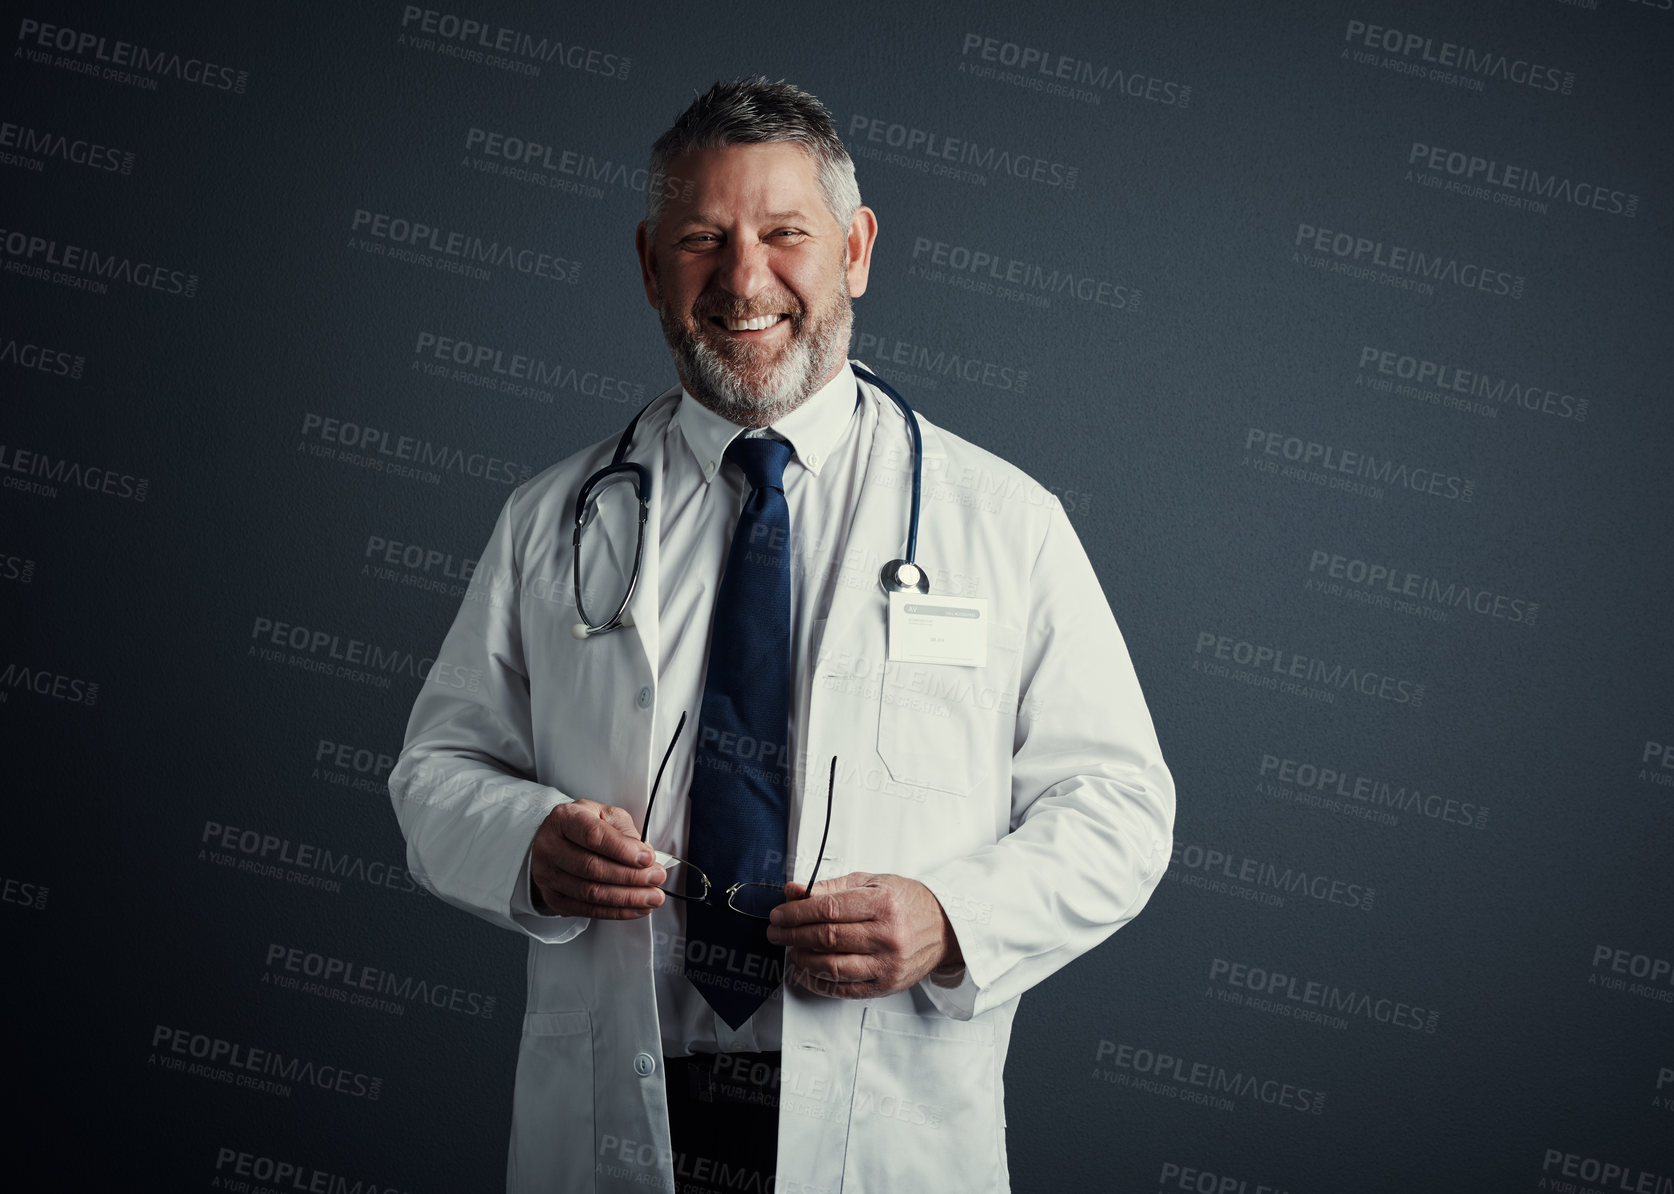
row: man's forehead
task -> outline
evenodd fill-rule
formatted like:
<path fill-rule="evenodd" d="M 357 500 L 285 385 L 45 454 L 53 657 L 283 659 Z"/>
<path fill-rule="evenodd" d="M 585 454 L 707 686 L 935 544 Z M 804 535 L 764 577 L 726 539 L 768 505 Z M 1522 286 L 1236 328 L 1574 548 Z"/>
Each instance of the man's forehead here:
<path fill-rule="evenodd" d="M 742 218 L 752 222 L 769 223 L 788 222 L 808 226 L 833 222 L 819 179 L 814 156 L 795 142 L 772 142 L 698 149 L 677 156 L 668 163 L 668 176 L 678 184 L 665 207 L 661 223 L 665 229 L 728 225 Z"/>
<path fill-rule="evenodd" d="M 792 221 L 803 221 L 825 213 L 822 207 L 814 207 L 811 212 L 797 208 L 759 213 L 760 217 L 769 222 Z M 689 211 L 679 213 L 677 217 L 680 222 L 705 224 L 722 222 L 729 217 L 719 210 L 712 210 L 695 208 Z"/>

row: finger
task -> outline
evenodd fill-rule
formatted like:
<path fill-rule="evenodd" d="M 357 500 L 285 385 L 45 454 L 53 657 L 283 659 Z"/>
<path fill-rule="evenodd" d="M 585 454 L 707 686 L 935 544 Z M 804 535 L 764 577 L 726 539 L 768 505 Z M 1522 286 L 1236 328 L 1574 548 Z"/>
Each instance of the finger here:
<path fill-rule="evenodd" d="M 666 871 L 655 863 L 642 867 L 627 866 L 561 838 L 547 843 L 543 850 L 538 843 L 534 858 L 538 880 L 547 868 L 593 882 L 642 887 L 653 886 L 666 880 Z"/>
<path fill-rule="evenodd" d="M 853 872 L 832 879 L 820 881 L 815 885 L 818 889 L 818 893 L 837 892 L 871 884 L 880 876 L 862 872 Z M 802 899 L 808 895 L 808 885 L 795 882 L 786 882 L 785 887 L 787 899 Z"/>
<path fill-rule="evenodd" d="M 626 866 L 648 866 L 653 860 L 651 848 L 638 838 L 625 811 L 609 806 L 598 806 L 596 813 L 582 812 L 563 817 L 558 823 L 562 836 L 569 841 L 593 853 L 602 855 Z M 626 828 L 613 823 L 610 813 L 617 813 L 626 823 Z"/>
<path fill-rule="evenodd" d="M 816 885 L 813 893 L 803 898 L 789 899 L 771 911 L 770 923 L 780 926 L 794 926 L 826 922 L 856 922 L 875 919 L 883 909 L 888 893 L 879 887 L 855 886 L 844 889 L 829 890 L 823 881 Z"/>
<path fill-rule="evenodd" d="M 797 985 L 814 993 L 843 998 L 866 998 L 861 989 L 871 992 L 881 985 L 876 959 L 859 954 L 830 954 L 807 950 L 791 950 L 787 956 L 787 973 Z"/>
<path fill-rule="evenodd" d="M 765 934 L 771 944 L 832 954 L 849 954 L 870 955 L 878 952 L 881 938 L 876 921 L 859 922 L 824 921 L 800 925 L 782 925 L 770 923 Z"/>
<path fill-rule="evenodd" d="M 660 906 L 666 897 L 662 891 L 654 887 L 593 882 L 562 871 L 558 871 L 538 877 L 536 881 L 549 907 L 554 906 L 551 898 L 606 907 L 651 909 Z"/>
<path fill-rule="evenodd" d="M 610 826 L 637 842 L 641 841 L 638 827 L 626 810 L 618 806 L 603 806 L 601 816 Z"/>

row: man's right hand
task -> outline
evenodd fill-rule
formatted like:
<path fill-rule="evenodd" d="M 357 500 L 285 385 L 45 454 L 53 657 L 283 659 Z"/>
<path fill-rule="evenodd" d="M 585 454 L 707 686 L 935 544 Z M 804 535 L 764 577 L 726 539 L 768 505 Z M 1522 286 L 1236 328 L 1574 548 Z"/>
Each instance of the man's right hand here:
<path fill-rule="evenodd" d="M 652 849 L 639 838 L 632 819 L 624 809 L 585 799 L 555 806 L 538 829 L 532 845 L 530 870 L 535 910 L 548 914 L 620 920 L 641 918 L 663 903 L 665 896 L 655 885 L 665 880 L 665 871 L 655 863 Z"/>

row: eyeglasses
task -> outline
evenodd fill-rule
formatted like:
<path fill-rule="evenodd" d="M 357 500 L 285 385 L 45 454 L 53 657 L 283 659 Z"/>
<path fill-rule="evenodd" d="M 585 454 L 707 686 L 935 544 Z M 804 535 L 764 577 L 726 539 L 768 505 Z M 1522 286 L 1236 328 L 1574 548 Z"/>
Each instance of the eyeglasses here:
<path fill-rule="evenodd" d="M 664 868 L 667 878 L 658 888 L 674 898 L 712 906 L 720 904 L 717 895 L 724 895 L 724 905 L 734 912 L 753 919 L 767 920 L 773 908 L 785 902 L 784 885 L 749 881 L 736 882 L 717 893 L 708 875 L 694 864 L 654 848 L 655 862 Z M 655 777 L 641 828 L 641 840 L 646 841 L 650 816 L 658 787 L 687 719 L 687 713 L 683 712 Z M 828 782 L 827 805 L 824 827 L 813 871 L 804 890 L 811 894 L 825 849 L 829 831 L 837 759 L 833 756 Z"/>

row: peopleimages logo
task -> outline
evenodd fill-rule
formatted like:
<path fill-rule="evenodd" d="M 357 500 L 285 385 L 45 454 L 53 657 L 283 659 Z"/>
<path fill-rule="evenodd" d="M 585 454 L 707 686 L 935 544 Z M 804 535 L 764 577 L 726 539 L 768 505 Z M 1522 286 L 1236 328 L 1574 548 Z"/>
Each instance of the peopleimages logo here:
<path fill-rule="evenodd" d="M 51 890 L 48 886 L 35 882 L 25 881 L 6 875 L 0 883 L 0 902 L 15 905 L 22 908 L 35 911 L 42 911 L 46 909 Z"/>
<path fill-rule="evenodd" d="M 1185 1194 L 1288 1194 L 1282 1187 L 1265 1183 L 1253 1184 L 1247 1179 L 1176 1162 L 1163 1162 L 1157 1181 L 1158 1188 L 1165 1193 L 1177 1190 Z"/>
<path fill-rule="evenodd" d="M 530 138 L 496 132 L 472 126 L 466 131 L 465 148 L 468 154 L 461 163 L 483 174 L 529 183 L 547 189 L 598 200 L 606 197 L 606 185 L 634 194 L 661 193 L 666 200 L 689 195 L 695 183 L 662 173 L 652 174 L 646 167 L 629 165 Z"/>
<path fill-rule="evenodd" d="M 1022 393 L 1028 388 L 1029 372 L 1025 368 L 950 351 L 944 347 L 907 342 L 890 335 L 882 335 L 856 328 L 854 355 L 869 363 L 883 362 L 885 367 L 893 365 L 918 375 L 917 380 L 934 389 L 941 379 L 955 379 L 995 390 Z"/>
<path fill-rule="evenodd" d="M 85 357 L 68 350 L 59 349 L 13 338 L 0 333 L 0 363 L 31 371 L 78 380 L 83 376 L 86 363 Z"/>
<path fill-rule="evenodd" d="M 1519 300 L 1526 294 L 1526 280 L 1520 274 L 1442 254 L 1435 254 L 1309 223 L 1299 221 L 1291 244 L 1298 260 L 1309 267 L 1425 294 L 1433 294 L 1437 283 Z"/>
<path fill-rule="evenodd" d="M 414 366 L 428 376 L 439 377 L 495 392 L 551 403 L 560 391 L 616 403 L 643 402 L 645 385 L 567 362 L 548 360 L 544 355 L 517 351 L 456 336 L 422 330 L 417 335 L 414 350 Z"/>
<path fill-rule="evenodd" d="M 14 229 L 0 228 L 0 255 L 5 257 L 4 272 L 103 295 L 109 293 L 109 282 L 125 283 L 138 288 L 189 299 L 197 296 L 199 275 L 131 256 L 110 253 Z"/>
<path fill-rule="evenodd" d="M 428 677 L 434 660 L 429 657 L 420 657 L 411 651 L 383 647 L 375 643 L 321 629 L 315 629 L 258 615 L 253 620 L 247 654 L 269 662 L 285 662 L 302 670 L 332 673 L 364 669 L 354 674 L 368 676 L 384 681 L 379 687 L 389 687 L 387 678 L 395 676 L 421 680 Z"/>
<path fill-rule="evenodd" d="M 360 574 L 379 581 L 389 582 L 458 599 L 465 595 L 480 562 L 475 556 L 455 556 L 452 552 L 376 535 L 368 535 Z"/>
<path fill-rule="evenodd" d="M 1476 414 L 1497 417 L 1502 409 L 1517 409 L 1579 423 L 1587 421 L 1591 399 L 1527 380 L 1520 381 L 1496 374 L 1372 345 L 1361 345 L 1354 385 L 1378 392 L 1393 393 Z"/>
<path fill-rule="evenodd" d="M 865 115 L 857 114 L 850 117 L 848 140 L 858 149 L 870 151 L 867 155 L 897 164 L 935 175 L 946 175 L 986 184 L 988 177 L 1006 177 L 1066 191 L 1075 189 L 1080 167 L 1044 158 L 1015 146 L 1004 148 Z M 954 168 L 971 166 L 972 170 L 961 171 Z M 884 154 L 885 150 L 897 150 L 899 154 Z"/>
<path fill-rule="evenodd" d="M 393 1184 L 349 1177 L 316 1167 L 230 1147 L 218 1147 L 214 1168 L 218 1175 L 214 1184 L 230 1191 L 252 1191 L 260 1188 L 247 1183 L 252 1178 L 274 1190 L 306 1191 L 310 1194 L 408 1194 Z"/>
<path fill-rule="evenodd" d="M 1410 570 L 1395 564 L 1368 560 L 1315 548 L 1310 554 L 1304 590 L 1343 597 L 1372 606 L 1385 607 L 1435 621 L 1448 621 L 1450 610 L 1473 614 L 1483 618 L 1533 629 L 1541 607 L 1539 603 L 1495 591 L 1491 589 Z"/>
<path fill-rule="evenodd" d="M 369 243 L 380 246 L 391 245 L 382 255 L 451 272 L 461 272 L 481 279 L 487 276 L 484 267 L 490 266 L 542 280 L 578 284 L 580 264 L 562 256 L 461 231 L 452 231 L 419 221 L 357 207 L 352 216 L 351 231 L 372 238 Z"/>
<path fill-rule="evenodd" d="M 291 945 L 270 942 L 266 949 L 264 983 L 273 983 L 339 1002 L 404 1015 L 406 1002 L 417 1002 L 460 1015 L 481 1019 L 493 1019 L 498 997 L 460 987 L 341 958 Z"/>
<path fill-rule="evenodd" d="M 1352 1018 L 1433 1035 L 1439 1023 L 1439 1011 L 1355 988 L 1345 989 L 1333 983 L 1308 979 L 1271 967 L 1265 967 L 1214 956 L 1210 963 L 1208 980 L 1221 1002 L 1253 1005 L 1258 1010 L 1273 1010 L 1259 1005 L 1271 1002 L 1281 1009 L 1280 1014 L 1299 1020 L 1325 1023 L 1329 1027 L 1346 1028 Z"/>
<path fill-rule="evenodd" d="M 514 486 L 530 478 L 534 473 L 533 466 L 447 445 L 438 445 L 424 439 L 313 412 L 304 412 L 299 450 L 308 449 L 312 454 L 396 475 L 419 475 L 419 479 L 439 481 L 442 474 L 449 473 Z"/>
<path fill-rule="evenodd" d="M 407 894 L 423 893 L 413 874 L 404 864 L 371 860 L 312 843 L 294 843 L 290 838 L 206 819 L 200 837 L 198 860 L 258 877 L 278 879 L 296 885 L 340 893 L 345 878 Z"/>
<path fill-rule="evenodd" d="M 1516 54 L 1477 48 L 1350 18 L 1345 27 L 1343 55 L 1356 62 L 1474 90 L 1482 91 L 1485 81 L 1496 80 L 1567 96 L 1572 93 L 1575 79 L 1574 72 L 1536 62 Z"/>
<path fill-rule="evenodd" d="M 270 1049 L 249 1045 L 158 1023 L 153 1031 L 151 1062 L 168 1069 L 288 1097 L 292 1084 L 309 1086 L 371 1101 L 380 1099 L 384 1079 Z M 182 1059 L 188 1058 L 200 1064 L 189 1067 Z"/>
<path fill-rule="evenodd" d="M 1130 69 L 1120 68 L 975 32 L 966 32 L 962 40 L 960 72 L 1051 95 L 1099 105 L 1106 93 L 1183 110 L 1190 105 L 1192 86 Z"/>
<path fill-rule="evenodd" d="M 1669 959 L 1602 944 L 1594 946 L 1589 984 L 1611 991 L 1628 994 L 1666 1004 L 1674 1004 L 1674 963 Z"/>
<path fill-rule="evenodd" d="M 1051 268 L 986 249 L 976 249 L 919 235 L 914 241 L 908 275 L 1042 308 L 1050 307 L 1052 295 L 1065 296 L 1091 305 L 1102 306 L 1130 313 L 1137 312 L 1140 300 L 1139 290 L 1064 266 Z"/>
<path fill-rule="evenodd" d="M 1551 202 L 1633 219 L 1637 215 L 1640 199 L 1638 194 L 1521 165 L 1506 163 L 1476 154 L 1413 141 L 1408 152 L 1408 167 L 1418 167 L 1417 177 L 1410 168 L 1408 177 L 1425 185 L 1498 204 L 1532 210 L 1545 214 Z"/>
<path fill-rule="evenodd" d="M 1286 894 L 1369 912 L 1373 909 L 1376 892 L 1371 886 L 1303 868 L 1266 862 L 1232 851 L 1176 839 L 1172 848 L 1170 865 L 1163 875 L 1167 879 L 1273 907 L 1283 907 Z"/>
<path fill-rule="evenodd" d="M 1248 1098 L 1278 1108 L 1305 1114 L 1322 1115 L 1326 1094 L 1311 1088 L 1216 1063 L 1190 1060 L 1164 1051 L 1102 1039 L 1096 1045 L 1092 1077 L 1119 1085 L 1193 1102 L 1207 1103 L 1223 1110 L 1234 1110 L 1233 1098 Z"/>
<path fill-rule="evenodd" d="M 108 146 L 81 136 L 39 129 L 6 121 L 0 123 L 0 163 L 19 166 L 34 172 L 42 172 L 47 162 L 54 160 L 81 166 L 102 173 L 115 173 L 125 176 L 132 174 L 136 158 L 135 153 Z"/>
<path fill-rule="evenodd" d="M 1653 784 L 1674 787 L 1674 743 L 1665 743 L 1652 739 L 1646 739 L 1640 761 L 1642 765 L 1638 774 L 1640 779 Z"/>
<path fill-rule="evenodd" d="M 406 4 L 402 11 L 397 45 L 537 77 L 543 64 L 553 64 L 579 72 L 625 82 L 633 62 L 626 56 L 526 32 L 453 13 Z"/>
<path fill-rule="evenodd" d="M 0 701 L 8 700 L 12 692 L 22 691 L 85 708 L 96 706 L 100 691 L 99 682 L 9 660 L 0 674 Z"/>
<path fill-rule="evenodd" d="M 1378 820 L 1387 817 L 1386 823 L 1394 824 L 1393 812 L 1410 813 L 1441 823 L 1481 829 L 1488 819 L 1488 808 L 1481 803 L 1452 798 L 1375 776 L 1361 774 L 1336 766 L 1264 753 L 1259 758 L 1258 775 L 1262 778 L 1257 790 L 1266 795 L 1265 787 L 1278 785 L 1278 790 L 1297 797 L 1297 803 L 1325 805 L 1329 811 L 1339 811 L 1339 802 L 1353 802 L 1345 806 L 1366 809 L 1366 819 Z"/>
<path fill-rule="evenodd" d="M 32 584 L 36 577 L 37 561 L 29 557 L 17 555 L 0 548 L 0 580 L 22 584 Z"/>
<path fill-rule="evenodd" d="M 1208 675 L 1244 679 L 1258 687 L 1277 687 L 1280 682 L 1318 686 L 1331 704 L 1337 692 L 1351 692 L 1367 698 L 1416 707 L 1423 703 L 1425 683 L 1396 677 L 1383 672 L 1298 653 L 1280 647 L 1204 630 L 1198 633 L 1194 650 L 1193 669 Z M 1243 669 L 1241 673 L 1231 672 L 1231 667 Z"/>
<path fill-rule="evenodd" d="M 1476 493 L 1475 481 L 1461 476 L 1380 456 L 1360 450 L 1343 448 L 1270 429 L 1247 427 L 1244 448 L 1246 452 L 1245 463 L 1262 471 L 1363 493 L 1367 487 L 1389 486 L 1440 499 L 1467 503 L 1473 501 Z M 1291 463 L 1292 469 L 1278 465 L 1278 458 Z M 1372 496 L 1381 496 L 1380 488 Z"/>
<path fill-rule="evenodd" d="M 169 78 L 210 89 L 244 94 L 250 72 L 190 55 L 148 47 L 94 33 L 25 18 L 21 20 L 16 38 L 28 60 L 112 81 L 127 83 L 145 90 L 157 90 L 157 79 Z M 52 52 L 61 55 L 54 60 Z"/>
<path fill-rule="evenodd" d="M 11 445 L 0 443 L 0 486 L 51 498 L 58 497 L 58 485 L 72 486 L 105 496 L 144 503 L 149 493 L 150 479 L 96 465 L 87 465 L 69 458 Z M 26 481 L 21 477 L 37 477 L 40 481 Z"/>
<path fill-rule="evenodd" d="M 1584 1188 L 1571 1182 L 1560 1182 L 1558 1178 L 1575 1179 L 1596 1191 L 1624 1192 L 1628 1194 L 1674 1194 L 1674 1176 L 1654 1172 L 1616 1161 L 1607 1161 L 1555 1148 L 1547 1148 L 1544 1153 L 1541 1169 L 1543 1174 L 1542 1187 L 1563 1194 L 1578 1194 Z"/>
<path fill-rule="evenodd" d="M 368 793 L 380 799 L 389 799 L 387 777 L 395 762 L 395 757 L 387 752 L 321 738 L 316 743 L 311 779 Z"/>

